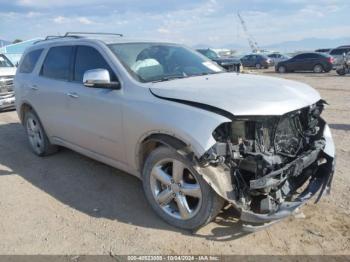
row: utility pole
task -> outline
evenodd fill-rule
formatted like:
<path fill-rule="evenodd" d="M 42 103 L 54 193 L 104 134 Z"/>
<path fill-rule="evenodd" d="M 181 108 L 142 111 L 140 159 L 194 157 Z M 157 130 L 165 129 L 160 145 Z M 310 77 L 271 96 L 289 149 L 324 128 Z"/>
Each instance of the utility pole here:
<path fill-rule="evenodd" d="M 260 51 L 259 47 L 257 43 L 249 33 L 245 22 L 243 18 L 242 17 L 238 11 L 237 14 L 237 15 L 242 26 L 244 32 L 248 41 L 250 47 L 252 51 L 252 52 L 256 53 L 260 52 Z"/>

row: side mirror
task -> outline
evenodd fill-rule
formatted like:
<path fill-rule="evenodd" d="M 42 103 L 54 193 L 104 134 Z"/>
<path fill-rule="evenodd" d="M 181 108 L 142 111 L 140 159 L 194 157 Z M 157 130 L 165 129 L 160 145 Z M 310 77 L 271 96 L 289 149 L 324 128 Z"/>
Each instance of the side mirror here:
<path fill-rule="evenodd" d="M 116 89 L 120 89 L 120 83 L 118 82 L 111 82 L 110 79 L 110 75 L 108 70 L 104 69 L 93 69 L 85 72 L 83 78 L 83 83 L 86 87 L 95 88 L 103 88 Z"/>

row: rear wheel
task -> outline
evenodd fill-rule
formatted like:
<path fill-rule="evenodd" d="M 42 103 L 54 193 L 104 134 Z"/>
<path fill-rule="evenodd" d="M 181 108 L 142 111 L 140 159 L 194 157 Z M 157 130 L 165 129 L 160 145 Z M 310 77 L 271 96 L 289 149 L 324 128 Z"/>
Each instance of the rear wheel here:
<path fill-rule="evenodd" d="M 255 69 L 261 69 L 262 67 L 263 66 L 259 63 L 257 63 L 255 67 L 257 68 Z"/>
<path fill-rule="evenodd" d="M 43 156 L 55 153 L 57 151 L 58 147 L 51 144 L 49 141 L 47 136 L 37 115 L 32 111 L 29 111 L 25 113 L 24 121 L 25 127 L 25 128 L 30 147 L 35 154 L 39 156 Z"/>
<path fill-rule="evenodd" d="M 323 72 L 323 68 L 322 65 L 318 64 L 314 66 L 313 71 L 316 73 L 322 73 Z"/>
<path fill-rule="evenodd" d="M 167 147 L 159 147 L 150 154 L 146 161 L 143 172 L 143 185 L 145 194 L 150 204 L 156 213 L 167 222 L 172 225 L 180 228 L 193 230 L 211 221 L 219 212 L 223 208 L 224 200 L 213 191 L 213 190 L 196 171 L 190 161 L 172 149 Z"/>

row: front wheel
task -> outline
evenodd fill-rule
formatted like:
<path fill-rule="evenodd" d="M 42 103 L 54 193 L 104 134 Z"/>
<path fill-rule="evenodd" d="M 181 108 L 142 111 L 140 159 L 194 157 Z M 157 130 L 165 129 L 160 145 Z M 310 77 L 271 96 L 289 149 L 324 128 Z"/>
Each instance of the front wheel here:
<path fill-rule="evenodd" d="M 323 68 L 322 65 L 316 64 L 318 65 L 315 65 L 313 69 L 314 73 L 322 73 L 323 72 Z"/>
<path fill-rule="evenodd" d="M 158 215 L 171 225 L 181 228 L 194 230 L 211 221 L 219 212 L 223 208 L 224 200 L 219 196 L 212 189 L 197 172 L 190 161 L 172 149 L 167 147 L 160 147 L 151 152 L 146 161 L 143 172 L 143 184 L 145 195 L 151 206 Z"/>
<path fill-rule="evenodd" d="M 261 69 L 262 67 L 263 66 L 259 63 L 258 63 L 255 65 L 256 69 Z"/>
<path fill-rule="evenodd" d="M 286 73 L 286 67 L 284 66 L 279 66 L 278 68 L 278 72 L 281 73 Z"/>

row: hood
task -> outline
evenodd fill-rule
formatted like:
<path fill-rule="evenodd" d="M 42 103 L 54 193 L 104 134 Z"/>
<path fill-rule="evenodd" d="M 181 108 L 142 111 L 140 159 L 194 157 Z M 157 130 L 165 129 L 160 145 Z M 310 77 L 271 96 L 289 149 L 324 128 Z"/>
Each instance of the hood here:
<path fill-rule="evenodd" d="M 254 115 L 258 116 L 265 115 L 281 115 L 310 105 L 315 103 L 321 99 L 319 93 L 308 85 L 294 81 L 277 78 L 247 74 L 227 73 L 221 73 L 212 75 L 191 77 L 164 82 L 153 83 L 150 88 L 153 94 L 161 98 L 181 100 L 188 102 L 192 102 L 223 110 L 236 116 L 245 116 Z"/>
<path fill-rule="evenodd" d="M 0 77 L 5 76 L 14 76 L 16 73 L 17 68 L 15 67 L 0 67 Z"/>

